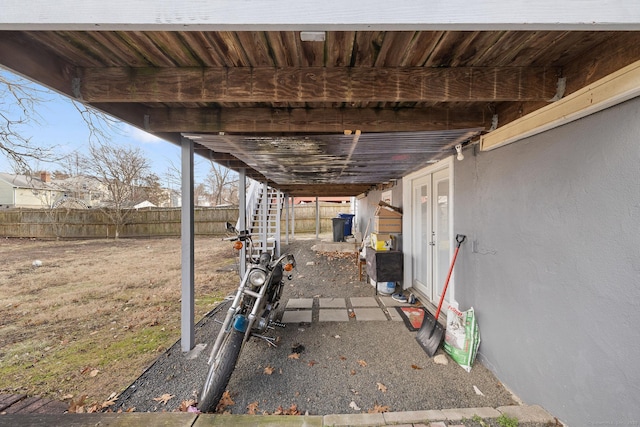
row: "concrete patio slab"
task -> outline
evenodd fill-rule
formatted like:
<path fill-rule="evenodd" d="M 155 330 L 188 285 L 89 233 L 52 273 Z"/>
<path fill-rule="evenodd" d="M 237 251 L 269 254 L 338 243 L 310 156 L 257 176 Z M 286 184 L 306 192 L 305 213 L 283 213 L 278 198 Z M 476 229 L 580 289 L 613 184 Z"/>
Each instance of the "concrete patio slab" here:
<path fill-rule="evenodd" d="M 348 322 L 349 318 L 348 311 L 344 309 L 340 310 L 341 309 L 320 309 L 319 312 L 319 322 Z"/>
<path fill-rule="evenodd" d="M 313 298 L 290 298 L 287 303 L 285 310 L 294 309 L 311 309 L 313 306 Z"/>
<path fill-rule="evenodd" d="M 386 321 L 388 320 L 384 312 L 379 308 L 358 308 L 354 309 L 356 316 L 356 321 Z"/>
<path fill-rule="evenodd" d="M 300 310 L 298 311 L 285 311 L 282 318 L 281 323 L 312 323 L 312 310 Z"/>
<path fill-rule="evenodd" d="M 322 308 L 346 308 L 346 300 L 343 298 L 319 298 L 319 307 Z"/>
<path fill-rule="evenodd" d="M 355 307 L 379 307 L 379 305 L 375 297 L 351 297 L 350 300 L 352 306 Z"/>

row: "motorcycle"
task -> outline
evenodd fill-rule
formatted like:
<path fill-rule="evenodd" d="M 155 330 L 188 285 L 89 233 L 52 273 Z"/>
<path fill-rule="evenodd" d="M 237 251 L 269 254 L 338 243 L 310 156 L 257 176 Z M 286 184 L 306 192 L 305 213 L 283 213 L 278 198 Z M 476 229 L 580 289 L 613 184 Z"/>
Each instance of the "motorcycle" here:
<path fill-rule="evenodd" d="M 273 319 L 284 287 L 283 281 L 285 276 L 291 281 L 292 271 L 295 266 L 295 257 L 291 254 L 285 254 L 275 259 L 268 251 L 254 255 L 252 239 L 248 231 L 238 231 L 228 222 L 227 231 L 235 233 L 234 237 L 223 239 L 235 242 L 233 247 L 239 250 L 244 244 L 247 251 L 248 264 L 213 346 L 208 363 L 210 367 L 199 400 L 198 409 L 203 412 L 213 412 L 225 391 L 244 344 L 252 337 L 263 339 L 271 346 L 276 346 L 275 338 L 263 335 L 275 326 L 284 327 L 285 325 Z"/>

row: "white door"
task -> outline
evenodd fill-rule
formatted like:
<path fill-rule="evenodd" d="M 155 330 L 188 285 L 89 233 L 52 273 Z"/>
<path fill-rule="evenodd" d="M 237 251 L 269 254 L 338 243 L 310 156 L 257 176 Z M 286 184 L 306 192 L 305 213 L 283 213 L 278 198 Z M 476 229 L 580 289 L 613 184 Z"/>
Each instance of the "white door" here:
<path fill-rule="evenodd" d="M 412 273 L 413 281 L 412 286 L 437 304 L 439 300 L 448 272 L 448 266 L 450 253 L 449 194 L 449 169 L 443 169 L 419 178 L 412 181 L 412 223 L 413 231 L 412 248 L 413 258 Z"/>

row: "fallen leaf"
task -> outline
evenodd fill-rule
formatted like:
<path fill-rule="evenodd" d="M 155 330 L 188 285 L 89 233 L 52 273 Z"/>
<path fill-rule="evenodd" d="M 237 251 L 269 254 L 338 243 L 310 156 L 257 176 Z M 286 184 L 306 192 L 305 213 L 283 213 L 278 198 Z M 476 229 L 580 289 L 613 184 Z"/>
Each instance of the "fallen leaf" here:
<path fill-rule="evenodd" d="M 60 398 L 63 400 L 71 399 L 73 398 L 73 394 L 66 394 Z"/>
<path fill-rule="evenodd" d="M 231 406 L 235 404 L 235 403 L 231 398 L 229 391 L 225 391 L 222 396 L 218 404 L 217 404 L 215 412 L 220 413 L 224 412 L 227 406 Z"/>
<path fill-rule="evenodd" d="M 191 399 L 190 400 L 186 400 L 182 401 L 179 407 L 178 406 L 178 411 L 183 412 L 189 412 L 189 408 L 196 405 L 196 401 Z"/>
<path fill-rule="evenodd" d="M 165 404 L 171 399 L 175 396 L 167 393 L 166 393 L 159 397 L 153 398 L 153 400 Z"/>
<path fill-rule="evenodd" d="M 378 390 L 383 392 L 384 393 L 388 392 L 387 391 L 387 387 L 383 384 L 378 382 L 377 385 Z"/>
<path fill-rule="evenodd" d="M 102 409 L 107 408 L 115 404 L 117 399 L 110 399 L 112 400 L 108 400 L 102 403 L 101 406 Z"/>
<path fill-rule="evenodd" d="M 68 410 L 69 413 L 78 413 L 78 410 L 83 410 L 83 408 L 84 402 L 87 397 L 87 395 L 81 395 L 77 400 L 71 399 Z"/>
<path fill-rule="evenodd" d="M 100 371 L 97 369 L 93 369 L 90 373 L 90 377 L 96 377 Z"/>
<path fill-rule="evenodd" d="M 268 366 L 266 367 L 265 367 L 263 372 L 264 372 L 265 375 L 272 375 L 275 369 L 274 367 Z"/>
<path fill-rule="evenodd" d="M 358 360 L 358 364 L 363 367 L 367 367 L 367 362 L 363 360 Z"/>
<path fill-rule="evenodd" d="M 374 408 L 369 410 L 368 413 L 379 413 L 388 412 L 389 410 L 389 406 L 385 406 L 379 405 L 376 403 L 374 404 Z"/>
<path fill-rule="evenodd" d="M 313 367 L 316 363 L 317 365 L 317 362 L 313 360 L 311 360 L 310 362 L 309 360 L 308 366 Z"/>
<path fill-rule="evenodd" d="M 347 358 L 343 356 L 338 357 L 341 359 L 339 360 L 346 361 L 347 359 Z"/>
<path fill-rule="evenodd" d="M 288 410 L 286 412 L 285 410 L 285 415 L 300 415 L 300 413 L 298 409 L 296 404 L 292 404 Z"/>
<path fill-rule="evenodd" d="M 361 408 L 357 406 L 357 405 L 353 400 L 349 405 L 349 407 L 356 411 L 360 411 L 361 409 Z"/>
<path fill-rule="evenodd" d="M 258 408 L 259 403 L 256 401 L 254 402 L 253 402 L 248 405 L 247 406 L 247 414 L 252 415 L 256 415 Z"/>
<path fill-rule="evenodd" d="M 300 355 L 299 353 L 292 353 L 287 357 L 290 359 L 297 359 L 295 360 L 299 359 Z"/>
<path fill-rule="evenodd" d="M 422 368 L 414 364 L 411 365 L 412 369 L 419 370 L 423 369 Z"/>
<path fill-rule="evenodd" d="M 356 370 L 354 369 L 353 368 L 350 372 L 351 375 L 355 375 L 356 374 Z"/>

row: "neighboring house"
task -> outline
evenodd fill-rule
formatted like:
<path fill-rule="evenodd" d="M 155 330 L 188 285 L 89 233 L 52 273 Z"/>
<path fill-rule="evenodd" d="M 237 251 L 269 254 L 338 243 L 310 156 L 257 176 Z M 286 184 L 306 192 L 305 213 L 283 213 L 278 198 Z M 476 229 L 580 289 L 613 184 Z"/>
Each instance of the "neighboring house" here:
<path fill-rule="evenodd" d="M 108 198 L 108 192 L 106 186 L 94 177 L 86 175 L 77 175 L 61 180 L 54 180 L 67 189 L 68 193 L 67 196 L 80 201 L 86 205 L 86 207 L 95 207 Z"/>
<path fill-rule="evenodd" d="M 53 206 L 57 201 L 65 196 L 66 189 L 58 183 L 52 181 L 50 172 L 43 172 L 36 176 L 22 175 L 17 175 L 5 173 L 0 173 L 0 208 L 48 208 Z"/>

